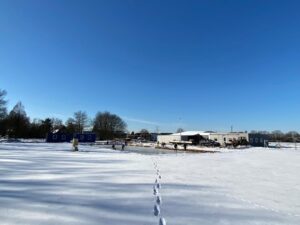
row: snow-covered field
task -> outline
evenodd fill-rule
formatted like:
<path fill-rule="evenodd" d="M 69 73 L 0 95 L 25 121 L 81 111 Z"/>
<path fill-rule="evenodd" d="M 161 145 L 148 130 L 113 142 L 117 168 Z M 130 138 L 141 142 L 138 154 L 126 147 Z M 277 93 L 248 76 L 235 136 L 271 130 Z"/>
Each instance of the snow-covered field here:
<path fill-rule="evenodd" d="M 132 152 L 128 151 L 115 151 L 94 146 L 80 146 L 80 152 L 71 152 L 71 144 L 21 143 L 0 143 L 0 225 L 31 224 L 92 225 L 159 225 L 159 217 L 164 217 L 168 225 L 214 225 L 219 224 L 234 225 L 261 224 L 280 225 L 300 224 L 300 151 L 289 149 L 269 149 L 253 148 L 246 150 L 210 154 L 188 153 L 176 153 L 169 151 L 165 153 L 147 149 L 147 154 L 141 154 L 142 150 Z M 155 197 L 154 192 L 163 199 L 160 205 L 160 216 L 154 216 Z"/>

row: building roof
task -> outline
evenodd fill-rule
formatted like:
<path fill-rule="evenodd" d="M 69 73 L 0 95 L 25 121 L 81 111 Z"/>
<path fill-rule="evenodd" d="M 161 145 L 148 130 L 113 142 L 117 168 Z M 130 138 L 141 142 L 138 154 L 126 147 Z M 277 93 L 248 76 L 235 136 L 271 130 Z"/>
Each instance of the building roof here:
<path fill-rule="evenodd" d="M 209 133 L 213 135 L 213 134 L 218 135 L 235 135 L 248 134 L 247 132 L 216 132 L 214 133 Z"/>
<path fill-rule="evenodd" d="M 171 134 L 175 136 L 181 136 L 179 135 L 184 136 L 193 136 L 198 135 L 205 136 L 209 135 L 209 133 L 202 131 L 184 131 L 184 132 Z"/>
<path fill-rule="evenodd" d="M 186 131 L 179 133 L 174 133 L 169 135 L 176 136 L 192 136 L 199 135 L 203 136 L 218 135 L 228 135 L 232 134 L 233 135 L 248 134 L 245 132 L 221 132 L 205 131 Z M 158 135 L 162 135 L 164 134 L 160 134 Z"/>

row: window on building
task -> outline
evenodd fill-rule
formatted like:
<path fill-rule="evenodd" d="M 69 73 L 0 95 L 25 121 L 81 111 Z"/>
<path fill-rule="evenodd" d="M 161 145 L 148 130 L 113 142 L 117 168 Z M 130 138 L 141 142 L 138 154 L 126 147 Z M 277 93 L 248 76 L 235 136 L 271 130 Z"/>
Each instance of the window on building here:
<path fill-rule="evenodd" d="M 64 135 L 62 135 L 61 138 L 62 140 L 66 140 L 66 136 Z"/>
<path fill-rule="evenodd" d="M 57 140 L 57 135 L 55 135 L 57 134 L 53 135 L 53 140 Z"/>

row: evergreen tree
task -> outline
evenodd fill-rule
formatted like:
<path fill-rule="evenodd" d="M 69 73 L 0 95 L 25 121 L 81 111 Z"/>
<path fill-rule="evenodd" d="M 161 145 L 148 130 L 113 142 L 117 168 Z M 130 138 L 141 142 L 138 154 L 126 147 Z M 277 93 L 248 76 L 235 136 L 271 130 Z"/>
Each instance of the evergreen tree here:
<path fill-rule="evenodd" d="M 74 119 L 73 118 L 69 118 L 66 122 L 65 124 L 66 128 L 66 132 L 72 134 L 76 132 L 76 123 Z"/>
<path fill-rule="evenodd" d="M 12 111 L 9 114 L 7 118 L 7 128 L 8 128 L 7 132 L 9 136 L 17 138 L 25 138 L 29 136 L 29 129 L 30 123 L 29 119 L 26 114 L 25 109 L 22 103 L 20 102 L 18 102 L 14 107 Z"/>
<path fill-rule="evenodd" d="M 1 90 L 0 88 L 0 136 L 4 136 L 6 133 L 7 125 L 6 120 L 7 114 L 7 110 L 6 105 L 7 101 L 5 100 L 6 92 L 5 90 Z"/>
<path fill-rule="evenodd" d="M 7 101 L 4 99 L 6 95 L 7 94 L 5 90 L 1 90 L 0 88 L 0 120 L 6 119 L 5 118 L 7 115 L 7 110 L 6 105 Z"/>

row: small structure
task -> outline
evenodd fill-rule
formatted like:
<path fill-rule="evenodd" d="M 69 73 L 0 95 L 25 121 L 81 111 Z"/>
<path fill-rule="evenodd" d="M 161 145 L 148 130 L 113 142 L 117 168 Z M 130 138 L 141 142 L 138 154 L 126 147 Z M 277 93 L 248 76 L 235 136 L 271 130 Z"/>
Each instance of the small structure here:
<path fill-rule="evenodd" d="M 249 136 L 249 143 L 251 146 L 260 147 L 268 147 L 270 139 L 270 136 L 266 134 L 256 133 L 250 133 Z"/>

